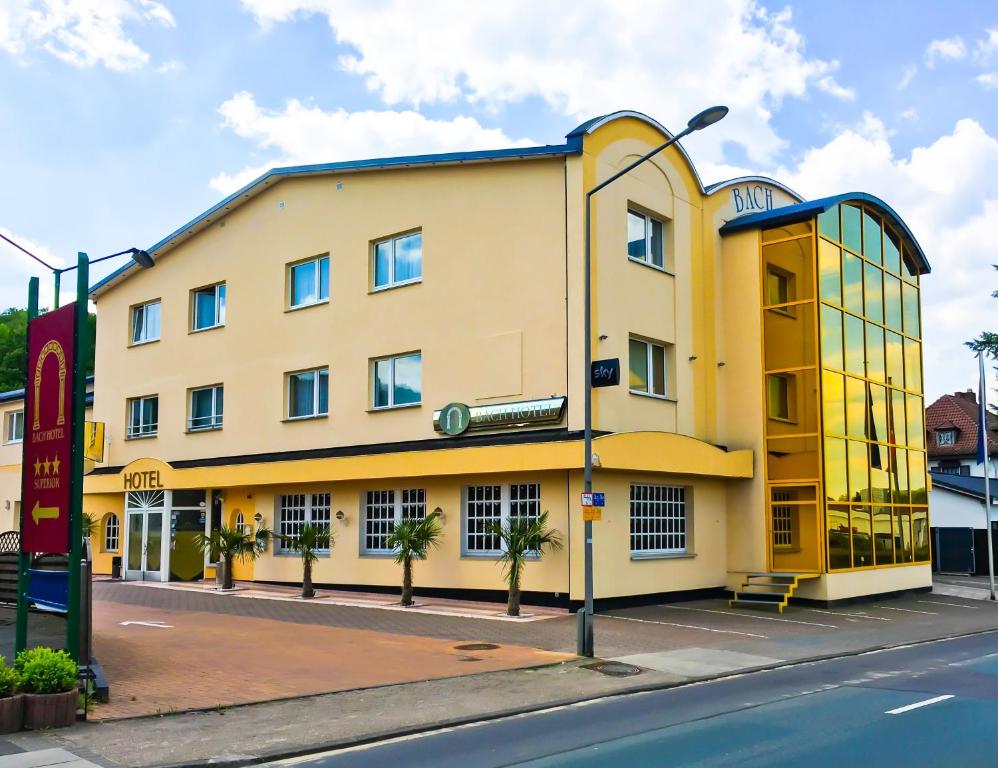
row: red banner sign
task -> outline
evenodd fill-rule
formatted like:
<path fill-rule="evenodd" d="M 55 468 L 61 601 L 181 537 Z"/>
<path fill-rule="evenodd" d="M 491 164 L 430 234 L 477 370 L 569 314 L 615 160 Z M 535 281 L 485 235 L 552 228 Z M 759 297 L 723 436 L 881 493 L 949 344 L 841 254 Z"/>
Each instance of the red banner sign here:
<path fill-rule="evenodd" d="M 22 467 L 21 550 L 27 552 L 67 553 L 69 549 L 72 457 L 75 305 L 71 304 L 33 319 L 29 327 L 29 335 L 24 423 L 24 459 Z"/>

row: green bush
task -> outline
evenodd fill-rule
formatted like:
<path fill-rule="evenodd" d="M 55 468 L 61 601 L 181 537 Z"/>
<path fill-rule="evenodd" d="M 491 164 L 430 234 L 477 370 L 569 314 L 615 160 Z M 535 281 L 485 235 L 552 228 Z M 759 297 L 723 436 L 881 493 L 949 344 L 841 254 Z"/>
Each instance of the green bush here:
<path fill-rule="evenodd" d="M 66 692 L 72 690 L 77 684 L 77 665 L 65 651 L 56 651 L 46 647 L 38 647 L 20 652 L 15 659 L 15 671 L 20 677 L 22 687 L 25 692 L 41 694 Z"/>
<path fill-rule="evenodd" d="M 20 680 L 19 674 L 12 668 L 7 665 L 5 657 L 0 656 L 0 698 L 8 697 L 14 694 L 18 687 Z"/>

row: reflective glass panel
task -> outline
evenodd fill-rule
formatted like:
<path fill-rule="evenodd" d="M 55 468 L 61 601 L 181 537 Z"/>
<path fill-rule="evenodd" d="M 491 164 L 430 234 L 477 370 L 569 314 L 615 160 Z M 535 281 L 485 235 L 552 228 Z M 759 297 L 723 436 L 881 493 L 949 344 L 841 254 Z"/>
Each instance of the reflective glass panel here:
<path fill-rule="evenodd" d="M 147 533 L 146 542 L 146 571 L 161 571 L 162 542 L 162 526 L 163 514 L 160 512 L 156 513 L 148 513 Z"/>
<path fill-rule="evenodd" d="M 913 507 L 911 511 L 912 523 L 912 531 L 914 558 L 915 562 L 926 562 L 930 560 L 930 533 L 928 513 L 927 508 L 921 507 Z"/>
<path fill-rule="evenodd" d="M 627 220 L 628 254 L 630 257 L 645 260 L 646 256 L 645 217 L 632 211 L 628 211 Z"/>
<path fill-rule="evenodd" d="M 820 298 L 840 306 L 842 302 L 841 253 L 839 247 L 822 238 L 818 242 L 819 276 L 819 288 Z"/>
<path fill-rule="evenodd" d="M 318 302 L 317 281 L 316 277 L 317 269 L 317 264 L 314 260 L 291 267 L 291 306 L 295 307 Z"/>
<path fill-rule="evenodd" d="M 846 441 L 840 438 L 826 437 L 824 441 L 825 494 L 826 500 L 843 502 L 848 500 L 848 489 L 846 455 Z"/>
<path fill-rule="evenodd" d="M 660 345 L 650 345 L 651 352 L 652 374 L 652 393 L 657 395 L 666 396 L 666 382 L 665 349 Z"/>
<path fill-rule="evenodd" d="M 813 304 L 809 303 L 782 309 L 767 309 L 764 313 L 764 334 L 765 366 L 766 370 L 778 370 L 813 365 L 815 361 L 815 333 Z"/>
<path fill-rule="evenodd" d="M 317 392 L 318 414 L 323 415 L 328 413 L 329 369 L 322 369 L 318 371 Z"/>
<path fill-rule="evenodd" d="M 414 280 L 421 277 L 422 247 L 422 233 L 416 233 L 411 235 L 397 238 L 394 244 L 394 279 L 396 283 Z"/>
<path fill-rule="evenodd" d="M 135 571 L 142 568 L 143 514 L 130 514 L 128 517 L 128 548 L 127 569 Z"/>
<path fill-rule="evenodd" d="M 851 205 L 842 205 L 842 241 L 845 246 L 856 253 L 862 253 L 861 214 L 859 208 Z"/>
<path fill-rule="evenodd" d="M 900 445 L 906 445 L 907 428 L 905 413 L 905 396 L 903 392 L 896 390 L 890 390 L 891 404 L 889 431 L 890 442 Z"/>
<path fill-rule="evenodd" d="M 828 371 L 823 371 L 823 392 L 822 396 L 824 425 L 825 432 L 829 434 L 846 435 L 845 409 L 845 388 L 843 375 Z"/>
<path fill-rule="evenodd" d="M 921 392 L 922 388 L 921 354 L 920 347 L 920 342 L 915 341 L 906 338 L 904 342 L 905 372 L 905 385 L 906 389 L 916 392 Z"/>
<path fill-rule="evenodd" d="M 391 241 L 388 241 L 375 244 L 375 259 L 374 278 L 376 287 L 380 287 L 388 285 L 391 279 L 390 270 L 392 247 Z"/>
<path fill-rule="evenodd" d="M 884 274 L 884 301 L 885 313 L 884 322 L 889 327 L 898 330 L 902 330 L 901 288 L 902 284 L 900 280 L 888 274 Z"/>
<path fill-rule="evenodd" d="M 810 221 L 804 221 L 763 230 L 762 235 L 762 239 L 764 243 L 777 240 L 801 236 L 808 234 L 812 231 Z"/>
<path fill-rule="evenodd" d="M 885 335 L 885 346 L 887 383 L 902 389 L 904 385 L 904 368 L 903 341 L 901 336 L 889 331 Z"/>
<path fill-rule="evenodd" d="M 768 438 L 767 443 L 767 476 L 771 481 L 782 480 L 817 480 L 820 475 L 818 456 L 818 437 L 783 437 L 781 438 Z"/>
<path fill-rule="evenodd" d="M 822 365 L 840 370 L 844 370 L 843 347 L 842 312 L 826 305 L 821 304 L 821 341 Z"/>
<path fill-rule="evenodd" d="M 664 266 L 664 226 L 662 222 L 655 219 L 649 219 L 650 230 L 649 234 L 652 264 L 660 268 Z"/>
<path fill-rule="evenodd" d="M 787 297 L 784 301 L 792 301 L 813 298 L 814 258 L 812 252 L 812 238 L 806 237 L 763 246 L 763 260 L 767 273 L 773 273 L 784 276 L 787 287 L 785 292 Z"/>
<path fill-rule="evenodd" d="M 920 333 L 918 299 L 918 288 L 912 285 L 905 283 L 902 288 L 903 308 L 903 329 L 905 333 L 911 336 L 918 337 Z"/>
<path fill-rule="evenodd" d="M 329 257 L 324 257 L 319 260 L 320 271 L 319 282 L 319 301 L 329 299 Z"/>
<path fill-rule="evenodd" d="M 866 263 L 865 268 L 865 313 L 868 318 L 879 322 L 883 321 L 883 271 L 874 265 Z"/>
<path fill-rule="evenodd" d="M 899 563 L 912 562 L 913 558 L 911 524 L 910 512 L 908 507 L 896 507 L 894 510 L 894 533 L 896 553 L 896 561 Z"/>
<path fill-rule="evenodd" d="M 877 263 L 882 263 L 882 233 L 879 220 L 868 212 L 864 210 L 863 215 L 863 237 L 864 241 L 863 252 L 866 257 L 870 260 Z"/>
<path fill-rule="evenodd" d="M 213 426 L 214 421 L 213 416 L 213 389 L 208 388 L 191 391 L 191 414 L 190 429 L 201 429 Z"/>
<path fill-rule="evenodd" d="M 871 520 L 871 508 L 867 506 L 853 506 L 851 510 L 852 539 L 853 553 L 853 567 L 868 567 L 874 564 L 872 549 Z"/>
<path fill-rule="evenodd" d="M 380 360 L 375 363 L 374 372 L 374 407 L 386 407 L 390 405 L 391 371 L 391 360 Z"/>
<path fill-rule="evenodd" d="M 867 390 L 867 385 L 864 381 L 851 377 L 846 377 L 846 387 L 845 391 L 846 401 L 846 418 L 847 428 L 846 435 L 855 438 L 864 439 L 868 436 L 866 430 L 867 404 L 866 398 Z"/>
<path fill-rule="evenodd" d="M 912 447 L 920 448 L 924 448 L 925 444 L 924 415 L 923 402 L 921 397 L 914 395 L 907 395 L 906 400 L 907 422 L 907 436 L 908 440 L 907 444 Z"/>
<path fill-rule="evenodd" d="M 884 333 L 882 327 L 866 322 L 866 344 L 867 366 L 867 376 L 876 381 L 885 381 Z"/>
<path fill-rule="evenodd" d="M 827 236 L 831 240 L 836 241 L 840 241 L 839 212 L 839 206 L 834 206 L 821 213 L 818 217 L 818 226 L 820 234 Z"/>
<path fill-rule="evenodd" d="M 877 565 L 894 564 L 894 553 L 892 523 L 892 511 L 890 506 L 875 506 L 873 510 L 873 529 L 875 562 Z"/>
<path fill-rule="evenodd" d="M 315 415 L 314 393 L 315 381 L 315 371 L 309 371 L 289 375 L 289 417 L 292 418 Z"/>
<path fill-rule="evenodd" d="M 394 405 L 419 403 L 421 399 L 421 354 L 416 354 L 395 359 L 394 384 Z"/>
<path fill-rule="evenodd" d="M 870 401 L 870 410 L 869 439 L 881 442 L 887 442 L 889 437 L 887 414 L 887 396 L 885 387 L 870 383 L 869 387 Z"/>
<path fill-rule="evenodd" d="M 849 440 L 848 445 L 848 467 L 850 499 L 854 501 L 867 501 L 869 497 L 868 460 L 866 443 Z"/>
<path fill-rule="evenodd" d="M 918 273 L 913 261 L 910 256 L 905 247 L 902 253 L 902 278 L 909 282 L 916 284 L 918 283 Z"/>
<path fill-rule="evenodd" d="M 767 396 L 767 409 L 769 419 L 790 420 L 789 389 L 790 376 L 786 374 L 768 374 L 766 378 Z"/>
<path fill-rule="evenodd" d="M 910 500 L 909 492 L 907 456 L 907 450 L 903 448 L 896 448 L 891 451 L 892 496 L 895 503 L 908 503 Z"/>
<path fill-rule="evenodd" d="M 870 499 L 875 502 L 890 504 L 891 496 L 890 490 L 889 459 L 890 450 L 887 446 L 875 443 L 869 443 L 870 461 Z"/>
<path fill-rule="evenodd" d="M 195 292 L 194 325 L 195 330 L 207 328 L 216 325 L 216 313 L 215 292 L 215 288 L 211 288 Z"/>
<path fill-rule="evenodd" d="M 927 499 L 925 465 L 925 454 L 920 451 L 912 450 L 908 452 L 909 466 L 909 480 L 911 500 L 913 504 L 927 504 Z"/>
<path fill-rule="evenodd" d="M 865 366 L 864 321 L 854 316 L 845 314 L 845 371 L 861 376 L 865 375 Z"/>
<path fill-rule="evenodd" d="M 828 534 L 828 556 L 830 569 L 842 569 L 851 567 L 850 527 L 849 514 L 849 506 L 842 504 L 829 504 L 827 510 Z"/>
<path fill-rule="evenodd" d="M 862 279 L 863 275 L 863 263 L 861 259 L 848 252 L 843 252 L 843 290 L 844 306 L 853 313 L 860 315 L 864 314 L 864 303 Z"/>
<path fill-rule="evenodd" d="M 216 295 L 217 307 L 216 311 L 217 317 L 217 322 L 220 326 L 225 323 L 226 315 L 226 284 L 221 284 L 216 287 Z"/>
<path fill-rule="evenodd" d="M 896 274 L 900 273 L 901 266 L 900 249 L 900 242 L 896 233 L 888 227 L 884 227 L 884 265 L 887 270 Z"/>
<path fill-rule="evenodd" d="M 631 339 L 629 345 L 629 368 L 630 372 L 629 387 L 632 390 L 646 392 L 648 391 L 648 373 L 647 344 L 639 340 Z"/>

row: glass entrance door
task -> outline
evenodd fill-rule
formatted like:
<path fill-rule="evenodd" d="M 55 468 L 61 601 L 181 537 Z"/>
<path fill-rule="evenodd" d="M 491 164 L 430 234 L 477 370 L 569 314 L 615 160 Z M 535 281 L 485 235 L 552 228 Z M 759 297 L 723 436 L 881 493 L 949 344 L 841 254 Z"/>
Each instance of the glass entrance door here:
<path fill-rule="evenodd" d="M 126 494 L 127 522 L 126 549 L 125 559 L 126 565 L 125 578 L 129 580 L 149 580 L 160 581 L 164 580 L 163 568 L 164 556 L 163 518 L 164 514 L 163 501 L 165 495 L 161 492 L 139 492 Z"/>

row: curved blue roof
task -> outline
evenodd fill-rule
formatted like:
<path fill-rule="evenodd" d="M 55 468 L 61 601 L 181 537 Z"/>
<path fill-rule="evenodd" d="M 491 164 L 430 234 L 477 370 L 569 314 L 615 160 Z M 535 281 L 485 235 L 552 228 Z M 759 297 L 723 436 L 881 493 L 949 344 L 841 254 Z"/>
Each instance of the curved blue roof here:
<path fill-rule="evenodd" d="M 749 229 L 774 227 L 798 222 L 812 218 L 843 202 L 862 202 L 876 210 L 898 230 L 905 247 L 905 251 L 913 256 L 920 275 L 931 272 L 931 266 L 914 235 L 902 219 L 889 205 L 879 198 L 868 193 L 852 192 L 814 200 L 743 216 L 728 222 L 719 231 L 723 235 Z"/>

